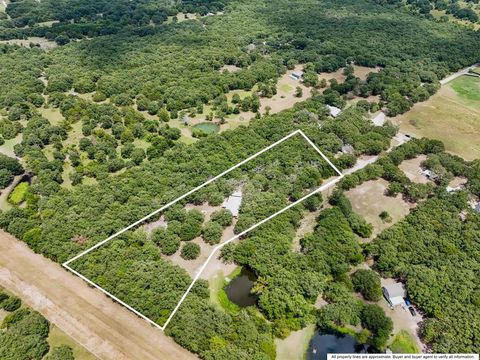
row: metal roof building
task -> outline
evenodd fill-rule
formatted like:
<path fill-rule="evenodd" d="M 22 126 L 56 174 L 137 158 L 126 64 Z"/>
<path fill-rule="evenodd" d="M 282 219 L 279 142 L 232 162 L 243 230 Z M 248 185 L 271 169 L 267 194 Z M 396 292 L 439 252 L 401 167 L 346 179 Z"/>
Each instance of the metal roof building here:
<path fill-rule="evenodd" d="M 230 211 L 234 217 L 238 217 L 241 204 L 242 200 L 242 194 L 241 190 L 237 190 L 231 195 L 222 203 L 222 207 Z"/>
<path fill-rule="evenodd" d="M 392 283 L 394 284 L 389 284 L 382 287 L 382 291 L 385 297 L 390 304 L 392 306 L 396 306 L 402 304 L 404 301 L 404 297 L 406 297 L 406 292 L 402 283 Z"/>

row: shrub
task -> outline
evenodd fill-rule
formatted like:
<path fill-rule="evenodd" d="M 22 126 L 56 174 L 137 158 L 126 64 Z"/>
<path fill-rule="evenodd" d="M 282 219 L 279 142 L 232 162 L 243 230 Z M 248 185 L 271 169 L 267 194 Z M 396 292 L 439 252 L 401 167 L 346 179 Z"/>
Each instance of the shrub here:
<path fill-rule="evenodd" d="M 0 307 L 2 307 L 3 302 L 9 298 L 9 297 L 6 293 L 2 292 L 0 292 Z"/>
<path fill-rule="evenodd" d="M 200 254 L 200 247 L 198 244 L 192 243 L 188 243 L 183 246 L 183 247 L 181 251 L 181 257 L 186 260 L 193 260 L 197 258 Z"/>
<path fill-rule="evenodd" d="M 390 223 L 392 220 L 391 215 L 386 211 L 382 211 L 379 215 L 380 219 L 385 222 Z"/>
<path fill-rule="evenodd" d="M 229 210 L 225 209 L 220 209 L 222 210 L 215 211 L 211 216 L 211 221 L 217 223 L 223 227 L 231 226 L 232 222 L 232 218 L 233 220 L 232 214 Z"/>
<path fill-rule="evenodd" d="M 44 359 L 46 360 L 75 360 L 72 349 L 66 345 L 62 345 L 53 349 L 49 355 Z"/>
<path fill-rule="evenodd" d="M 204 240 L 211 245 L 217 244 L 219 243 L 222 236 L 223 230 L 223 228 L 219 223 L 210 221 L 204 227 L 202 231 L 202 235 Z"/>
<path fill-rule="evenodd" d="M 5 311 L 12 312 L 20 308 L 21 306 L 21 299 L 15 296 L 13 296 L 3 301 L 2 306 L 2 307 Z"/>
<path fill-rule="evenodd" d="M 179 249 L 180 245 L 180 240 L 179 236 L 172 232 L 167 230 L 161 229 L 156 229 L 152 235 L 152 239 L 160 248 L 162 253 L 168 256 L 173 254 Z"/>
<path fill-rule="evenodd" d="M 377 301 L 381 299 L 382 293 L 381 288 L 380 277 L 375 272 L 371 270 L 362 269 L 355 272 L 352 276 L 352 280 L 355 291 L 360 292 L 366 300 L 373 301 Z"/>
<path fill-rule="evenodd" d="M 362 309 L 361 316 L 362 326 L 371 331 L 372 337 L 370 340 L 371 344 L 378 349 L 382 349 L 385 345 L 393 328 L 393 323 L 391 319 L 386 316 L 384 310 L 375 304 L 368 304 Z"/>
<path fill-rule="evenodd" d="M 305 200 L 305 208 L 310 211 L 312 212 L 317 210 L 319 209 L 321 205 L 323 200 L 321 192 L 312 196 Z"/>

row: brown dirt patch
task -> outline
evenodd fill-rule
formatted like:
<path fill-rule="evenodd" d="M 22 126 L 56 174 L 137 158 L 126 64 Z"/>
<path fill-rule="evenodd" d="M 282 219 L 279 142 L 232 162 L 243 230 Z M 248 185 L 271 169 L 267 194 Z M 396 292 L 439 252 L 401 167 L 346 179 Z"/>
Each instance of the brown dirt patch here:
<path fill-rule="evenodd" d="M 406 216 L 414 206 L 405 202 L 400 194 L 395 197 L 389 197 L 384 194 L 388 186 L 388 182 L 382 179 L 378 180 L 368 181 L 353 189 L 346 192 L 346 196 L 348 197 L 352 204 L 354 211 L 364 218 L 368 222 L 372 224 L 374 228 L 372 238 L 379 234 L 380 232 L 396 223 Z M 390 214 L 392 221 L 388 223 L 380 219 L 379 215 L 382 211 L 386 211 Z"/>
<path fill-rule="evenodd" d="M 399 166 L 399 167 L 412 182 L 419 183 L 427 183 L 432 182 L 425 177 L 422 173 L 421 163 L 427 159 L 427 155 L 421 155 L 416 158 L 403 161 Z"/>
<path fill-rule="evenodd" d="M 4 40 L 0 41 L 0 44 L 19 45 L 19 46 L 28 47 L 32 44 L 39 45 L 41 49 L 46 50 L 50 50 L 57 47 L 58 46 L 56 42 L 48 40 L 49 39 L 38 37 L 30 37 L 26 39 L 20 39 Z"/>

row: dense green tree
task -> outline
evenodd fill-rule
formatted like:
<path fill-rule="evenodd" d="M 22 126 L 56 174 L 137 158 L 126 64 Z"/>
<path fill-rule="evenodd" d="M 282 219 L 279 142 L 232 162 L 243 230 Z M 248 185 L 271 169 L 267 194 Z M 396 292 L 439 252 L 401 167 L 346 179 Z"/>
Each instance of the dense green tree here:
<path fill-rule="evenodd" d="M 186 260 L 193 260 L 197 258 L 200 254 L 200 247 L 198 244 L 194 243 L 187 243 L 182 247 L 181 252 L 181 257 Z"/>
<path fill-rule="evenodd" d="M 352 276 L 352 282 L 355 290 L 361 293 L 366 300 L 373 301 L 377 301 L 381 299 L 382 295 L 380 280 L 380 277 L 374 271 L 370 270 L 360 269 L 355 272 Z"/>

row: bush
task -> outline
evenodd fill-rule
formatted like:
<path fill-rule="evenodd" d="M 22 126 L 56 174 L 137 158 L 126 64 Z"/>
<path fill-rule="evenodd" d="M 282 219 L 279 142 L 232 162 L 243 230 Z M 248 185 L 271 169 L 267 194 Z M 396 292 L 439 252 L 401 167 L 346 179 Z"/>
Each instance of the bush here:
<path fill-rule="evenodd" d="M 21 299 L 15 296 L 13 296 L 3 301 L 2 306 L 2 307 L 5 311 L 12 312 L 20 308 L 21 306 Z"/>
<path fill-rule="evenodd" d="M 200 247 L 198 244 L 192 243 L 188 243 L 183 246 L 183 247 L 181 251 L 181 257 L 186 260 L 193 260 L 197 258 L 200 254 Z"/>
<path fill-rule="evenodd" d="M 204 240 L 209 244 L 212 245 L 217 244 L 219 243 L 223 233 L 223 228 L 219 223 L 210 221 L 204 227 L 202 231 L 202 235 Z"/>
<path fill-rule="evenodd" d="M 4 301 L 8 299 L 9 297 L 6 293 L 2 292 L 0 292 L 0 307 L 4 307 L 2 305 Z"/>
<path fill-rule="evenodd" d="M 156 229 L 152 235 L 152 239 L 160 248 L 162 253 L 168 256 L 173 254 L 179 249 L 180 245 L 180 240 L 179 236 L 170 231 L 162 229 Z"/>
<path fill-rule="evenodd" d="M 75 360 L 72 349 L 66 345 L 62 345 L 62 346 L 55 348 L 51 352 L 45 359 L 46 360 Z"/>
<path fill-rule="evenodd" d="M 379 215 L 380 219 L 383 221 L 387 223 L 390 223 L 392 220 L 392 218 L 390 214 L 386 211 L 382 211 Z"/>
<path fill-rule="evenodd" d="M 385 345 L 388 340 L 390 334 L 393 329 L 393 323 L 391 319 L 386 316 L 384 310 L 375 304 L 368 304 L 362 309 L 361 316 L 362 326 L 371 331 L 372 335 L 370 342 L 372 345 L 378 349 L 382 349 Z"/>
<path fill-rule="evenodd" d="M 380 277 L 374 271 L 362 269 L 355 272 L 352 276 L 352 281 L 355 291 L 360 292 L 366 300 L 373 301 L 379 301 L 382 295 Z"/>
<path fill-rule="evenodd" d="M 320 207 L 323 201 L 322 195 L 323 194 L 319 193 L 312 196 L 305 200 L 305 208 L 310 211 L 312 212 L 318 210 Z"/>
<path fill-rule="evenodd" d="M 0 189 L 2 189 L 6 187 L 13 181 L 14 177 L 12 173 L 9 170 L 5 169 L 0 169 Z"/>
<path fill-rule="evenodd" d="M 215 222 L 224 227 L 230 226 L 232 224 L 232 220 L 233 218 L 232 214 L 229 210 L 225 209 L 221 209 L 212 213 L 211 218 L 210 218 L 212 222 Z"/>

